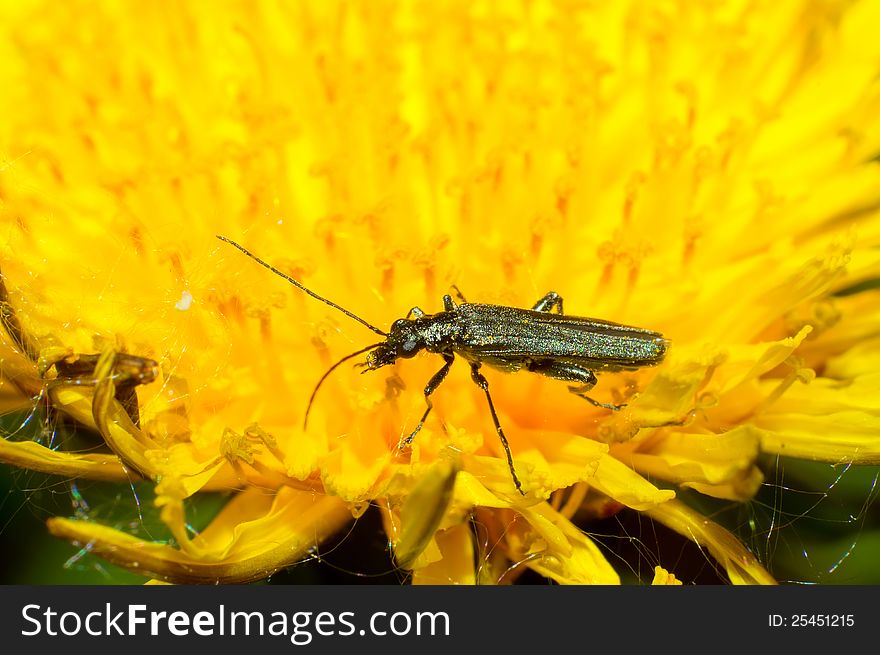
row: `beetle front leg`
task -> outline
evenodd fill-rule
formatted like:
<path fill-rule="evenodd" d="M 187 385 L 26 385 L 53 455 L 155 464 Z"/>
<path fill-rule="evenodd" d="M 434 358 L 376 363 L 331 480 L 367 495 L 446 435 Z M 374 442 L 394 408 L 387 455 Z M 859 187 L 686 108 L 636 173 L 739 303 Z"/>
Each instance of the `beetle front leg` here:
<path fill-rule="evenodd" d="M 569 362 L 554 360 L 533 360 L 527 364 L 527 370 L 556 379 L 571 382 L 580 382 L 577 386 L 569 385 L 569 391 L 597 407 L 617 411 L 626 406 L 625 404 L 619 405 L 599 402 L 586 395 L 596 384 L 598 380 L 592 370 Z"/>
<path fill-rule="evenodd" d="M 408 319 L 411 317 L 420 318 L 425 316 L 425 312 L 418 307 L 419 306 L 415 306 L 410 309 L 405 318 Z"/>
<path fill-rule="evenodd" d="M 402 448 L 410 444 L 421 429 L 426 419 L 433 407 L 433 403 L 430 396 L 443 381 L 447 375 L 451 366 L 454 361 L 454 355 L 450 353 L 441 353 L 445 361 L 443 366 L 429 381 L 424 390 L 424 394 L 427 406 L 424 413 L 416 427 L 409 436 L 401 441 L 399 447 Z"/>
<path fill-rule="evenodd" d="M 561 297 L 558 293 L 551 291 L 536 302 L 532 309 L 533 311 L 546 312 L 551 312 L 556 307 L 558 314 L 563 315 L 563 301 Z"/>
<path fill-rule="evenodd" d="M 515 471 L 512 455 L 509 444 L 500 424 L 493 402 L 489 393 L 488 382 L 484 376 L 479 371 L 481 364 L 477 363 L 471 363 L 471 375 L 472 379 L 485 393 L 492 417 L 496 430 L 505 452 L 510 472 L 516 488 L 521 495 L 525 495 L 520 482 Z"/>

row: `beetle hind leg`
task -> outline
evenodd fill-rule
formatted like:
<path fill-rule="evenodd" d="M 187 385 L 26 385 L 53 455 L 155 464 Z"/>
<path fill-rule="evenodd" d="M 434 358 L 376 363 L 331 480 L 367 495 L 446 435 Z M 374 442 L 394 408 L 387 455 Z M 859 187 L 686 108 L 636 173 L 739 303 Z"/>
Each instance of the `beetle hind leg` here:
<path fill-rule="evenodd" d="M 555 360 L 531 360 L 527 366 L 527 370 L 549 377 L 564 381 L 581 383 L 576 385 L 569 385 L 570 392 L 597 407 L 614 411 L 618 411 L 627 405 L 623 404 L 619 405 L 609 403 L 603 403 L 586 395 L 596 384 L 598 380 L 592 370 L 573 363 Z"/>
<path fill-rule="evenodd" d="M 625 403 L 619 405 L 611 403 L 604 403 L 596 400 L 586 395 L 586 392 L 590 390 L 594 385 L 573 386 L 569 386 L 569 391 L 575 395 L 587 401 L 597 407 L 614 411 L 618 411 L 627 406 Z"/>
<path fill-rule="evenodd" d="M 453 284 L 450 286 L 450 290 L 454 292 L 455 297 L 462 303 L 468 304 L 468 302 L 461 291 L 457 285 Z"/>

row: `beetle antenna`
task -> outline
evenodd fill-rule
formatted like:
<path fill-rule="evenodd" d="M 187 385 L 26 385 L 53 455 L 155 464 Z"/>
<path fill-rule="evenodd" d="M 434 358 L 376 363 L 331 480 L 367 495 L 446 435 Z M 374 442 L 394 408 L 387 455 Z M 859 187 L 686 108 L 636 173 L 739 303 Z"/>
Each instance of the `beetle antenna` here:
<path fill-rule="evenodd" d="M 304 418 L 303 429 L 307 428 L 308 419 L 311 407 L 318 391 L 327 377 L 338 367 L 344 362 L 361 354 L 382 345 L 382 343 L 377 343 L 358 350 L 344 357 L 331 366 L 322 376 L 316 385 L 310 397 Z"/>
<path fill-rule="evenodd" d="M 258 263 L 272 272 L 283 278 L 312 297 L 340 311 L 349 317 L 357 321 L 379 335 L 386 337 L 389 335 L 358 316 L 335 303 L 317 294 L 309 289 L 292 277 L 284 273 L 267 262 L 258 257 L 242 246 L 234 241 L 224 236 L 216 235 L 218 239 L 227 243 L 233 246 Z"/>

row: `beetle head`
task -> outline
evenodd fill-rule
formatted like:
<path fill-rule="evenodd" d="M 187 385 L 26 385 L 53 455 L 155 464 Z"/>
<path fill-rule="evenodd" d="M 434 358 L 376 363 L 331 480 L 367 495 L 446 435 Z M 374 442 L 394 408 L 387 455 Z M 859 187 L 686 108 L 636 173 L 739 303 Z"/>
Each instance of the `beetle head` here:
<path fill-rule="evenodd" d="M 398 319 L 392 324 L 386 340 L 369 353 L 366 360 L 366 370 L 374 370 L 387 365 L 393 364 L 397 359 L 413 357 L 426 346 L 424 335 L 415 321 L 407 319 Z"/>

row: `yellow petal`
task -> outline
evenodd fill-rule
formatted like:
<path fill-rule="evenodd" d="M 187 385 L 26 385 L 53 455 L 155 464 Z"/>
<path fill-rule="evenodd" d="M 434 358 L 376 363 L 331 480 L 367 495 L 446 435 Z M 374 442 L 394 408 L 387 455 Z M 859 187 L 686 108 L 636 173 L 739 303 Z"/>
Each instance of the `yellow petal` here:
<path fill-rule="evenodd" d="M 646 510 L 646 514 L 705 548 L 725 570 L 732 584 L 776 584 L 776 582 L 736 537 L 706 517 L 691 509 L 679 501 L 672 501 Z"/>
<path fill-rule="evenodd" d="M 438 532 L 435 537 L 440 556 L 437 560 L 426 566 L 420 567 L 413 571 L 412 583 L 421 585 L 440 584 L 466 584 L 471 585 L 475 584 L 474 547 L 473 538 L 469 524 L 459 524 Z"/>
<path fill-rule="evenodd" d="M 511 526 L 507 539 L 513 542 L 512 549 L 514 553 L 519 552 L 521 562 L 533 570 L 562 584 L 619 584 L 619 577 L 595 543 L 578 528 L 545 503 L 520 511 L 532 530 L 526 530 L 515 525 Z M 518 560 L 514 557 L 515 565 Z"/>
<path fill-rule="evenodd" d="M 591 486 L 617 501 L 627 506 L 637 510 L 643 511 L 656 505 L 668 502 L 675 497 L 675 491 L 659 489 L 637 473 L 629 466 L 611 456 L 604 456 L 601 460 L 594 476 L 590 481 Z"/>
<path fill-rule="evenodd" d="M 655 566 L 655 574 L 651 584 L 655 586 L 672 585 L 682 585 L 682 582 L 676 578 L 674 574 L 671 573 L 659 566 Z"/>
<path fill-rule="evenodd" d="M 255 491 L 240 493 L 199 537 L 203 544 L 201 556 L 197 557 L 166 545 L 141 540 L 119 531 L 93 522 L 57 518 L 49 519 L 48 526 L 52 534 L 75 542 L 121 567 L 165 581 L 192 584 L 207 584 L 243 582 L 261 579 L 307 556 L 311 550 L 351 520 L 351 515 L 346 505 L 333 497 L 283 489 L 274 498 Z"/>
<path fill-rule="evenodd" d="M 357 428 L 345 437 L 347 441 L 344 447 L 334 449 L 321 460 L 322 481 L 327 492 L 350 501 L 354 501 L 363 499 L 392 461 L 393 452 L 376 434 L 374 430 L 368 430 L 365 425 L 362 431 Z"/>
<path fill-rule="evenodd" d="M 852 379 L 841 381 L 819 378 L 808 385 L 797 385 L 752 420 L 760 430 L 762 450 L 782 455 L 835 463 L 880 464 L 880 400 L 877 393 L 880 383 L 880 374 L 872 372 Z"/>
<path fill-rule="evenodd" d="M 699 489 L 703 493 L 734 500 L 748 500 L 753 496 L 763 478 L 756 465 L 760 442 L 760 431 L 749 425 L 742 425 L 722 434 L 690 432 L 667 430 L 628 455 L 624 446 L 617 449 L 614 454 L 624 461 L 629 461 L 638 472 L 670 482 Z"/>
<path fill-rule="evenodd" d="M 96 480 L 125 481 L 140 477 L 137 473 L 126 468 L 115 455 L 87 454 L 69 453 L 50 449 L 31 441 L 15 442 L 0 438 L 0 461 L 19 467 L 72 478 L 83 477 Z"/>
<path fill-rule="evenodd" d="M 590 439 L 567 433 L 543 431 L 524 430 L 518 435 L 524 443 L 531 439 L 536 447 L 519 453 L 514 462 L 525 490 L 543 498 L 555 489 L 564 488 L 576 483 L 592 478 L 599 464 L 600 458 L 609 451 L 606 445 Z"/>

